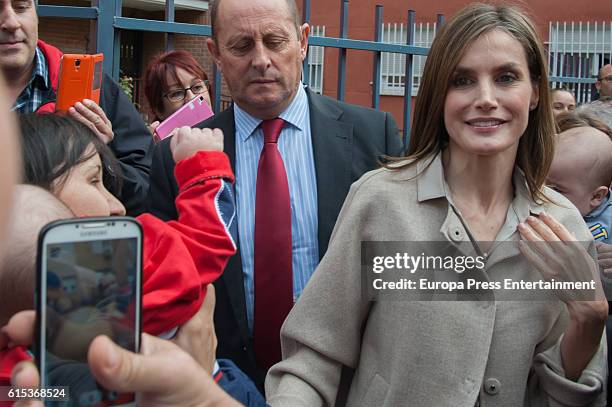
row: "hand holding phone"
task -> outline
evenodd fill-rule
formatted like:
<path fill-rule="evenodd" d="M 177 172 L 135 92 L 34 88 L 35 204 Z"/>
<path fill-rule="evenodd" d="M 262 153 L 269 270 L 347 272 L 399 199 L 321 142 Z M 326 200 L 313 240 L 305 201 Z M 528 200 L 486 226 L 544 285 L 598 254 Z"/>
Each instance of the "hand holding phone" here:
<path fill-rule="evenodd" d="M 88 349 L 94 338 L 101 334 L 108 336 L 125 349 L 135 352 L 139 350 L 140 338 L 142 240 L 142 229 L 135 219 L 124 217 L 74 219 L 50 223 L 42 230 L 39 238 L 37 264 L 38 268 L 36 305 L 37 309 L 37 339 L 35 348 L 36 358 L 41 376 L 41 386 L 69 386 L 73 405 L 103 405 L 134 406 L 133 395 L 120 395 L 107 391 L 97 384 L 87 365 Z"/>
<path fill-rule="evenodd" d="M 199 95 L 189 102 L 184 105 L 161 123 L 155 129 L 155 133 L 160 141 L 161 140 L 167 137 L 176 129 L 185 126 L 191 127 L 205 120 L 214 115 L 203 96 Z"/>
<path fill-rule="evenodd" d="M 114 136 L 112 124 L 100 106 L 93 101 L 85 98 L 82 102 L 77 102 L 74 106 L 69 108 L 68 111 L 71 117 L 89 127 L 104 144 L 108 144 L 113 140 Z"/>
<path fill-rule="evenodd" d="M 146 354 L 138 354 L 124 350 L 105 337 L 95 338 L 90 347 L 89 364 L 96 379 L 106 387 L 121 392 L 139 392 L 140 405 L 151 407 L 181 407 L 187 405 L 221 405 L 225 407 L 241 405 L 217 386 L 210 373 L 201 368 L 195 359 L 170 341 L 143 334 L 143 347 L 147 350 Z M 30 346 L 34 330 L 35 311 L 22 311 L 13 316 L 4 330 L 11 342 L 23 346 Z M 40 383 L 38 370 L 30 361 L 19 362 L 13 370 L 13 386 L 24 388 L 39 387 Z M 42 401 L 23 400 L 14 404 L 14 407 L 42 407 Z"/>
<path fill-rule="evenodd" d="M 63 54 L 60 64 L 59 84 L 57 92 L 57 96 L 56 111 L 66 111 L 77 103 L 85 99 L 92 100 L 95 104 L 99 104 L 102 75 L 103 54 L 88 55 L 86 54 Z"/>

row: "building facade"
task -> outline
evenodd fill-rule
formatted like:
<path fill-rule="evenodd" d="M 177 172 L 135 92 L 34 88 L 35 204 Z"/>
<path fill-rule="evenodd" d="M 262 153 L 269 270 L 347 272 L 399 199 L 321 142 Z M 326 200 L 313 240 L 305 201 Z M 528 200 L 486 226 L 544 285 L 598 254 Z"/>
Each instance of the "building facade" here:
<path fill-rule="evenodd" d="M 612 3 L 608 0 L 590 0 L 586 2 L 571 0 L 526 0 L 521 3 L 532 15 L 545 46 L 549 52 L 550 76 L 594 78 L 599 67 L 612 61 Z M 375 40 L 375 8 L 377 4 L 383 5 L 383 19 L 382 36 L 384 42 L 406 43 L 408 8 L 416 12 L 414 45 L 429 46 L 435 35 L 437 16 L 442 13 L 447 19 L 469 2 L 463 0 L 411 0 L 353 0 L 349 2 L 348 25 L 348 39 Z M 121 36 L 121 74 L 132 78 L 134 99 L 146 120 L 148 117 L 148 107 L 144 98 L 140 79 L 150 58 L 166 49 L 166 34 L 148 32 L 122 31 Z M 40 37 L 67 52 L 75 53 L 92 52 L 94 35 L 89 21 L 70 19 L 40 18 Z M 373 52 L 347 50 L 345 101 L 365 106 L 371 106 L 373 88 Z M 403 121 L 404 73 L 404 55 L 383 53 L 381 67 L 380 108 L 393 114 L 400 127 Z M 336 98 L 338 78 L 338 50 L 333 48 L 310 47 L 309 56 L 309 85 L 316 91 Z M 341 0 L 311 0 L 310 23 L 312 27 L 311 35 L 333 37 L 339 37 Z M 165 0 L 123 0 L 122 16 L 164 21 Z M 198 24 L 209 24 L 208 0 L 175 0 L 175 21 Z M 206 49 L 205 37 L 174 35 L 174 48 L 191 51 L 212 79 L 212 61 Z M 568 83 L 581 101 L 589 101 L 594 90 L 591 84 Z M 412 99 L 416 94 L 425 57 L 415 56 L 413 60 L 413 80 Z M 91 2 L 84 0 L 40 0 L 38 4 L 52 4 L 88 6 Z M 227 90 L 223 86 L 222 99 L 229 101 Z M 304 5 L 298 0 L 298 8 Z"/>

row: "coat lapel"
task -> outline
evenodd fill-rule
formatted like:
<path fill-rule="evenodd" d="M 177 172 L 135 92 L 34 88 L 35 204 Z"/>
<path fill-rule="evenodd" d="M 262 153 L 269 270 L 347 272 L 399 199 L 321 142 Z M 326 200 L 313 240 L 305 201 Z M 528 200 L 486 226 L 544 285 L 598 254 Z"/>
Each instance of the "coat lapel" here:
<path fill-rule="evenodd" d="M 315 168 L 317 180 L 318 230 L 319 254 L 321 258 L 326 251 L 335 222 L 351 184 L 351 167 L 353 136 L 353 125 L 339 120 L 343 112 L 338 103 L 327 98 L 315 94 L 307 89 L 310 111 L 311 133 Z"/>
<path fill-rule="evenodd" d="M 244 339 L 244 343 L 248 343 L 248 327 L 246 315 L 246 307 L 242 267 L 239 244 L 239 240 L 236 233 L 235 239 L 237 250 L 236 254 L 230 258 L 222 276 L 234 314 L 240 329 L 240 333 Z M 213 128 L 218 128 L 222 130 L 224 135 L 224 151 L 229 158 L 232 169 L 235 172 L 236 149 L 235 134 L 234 110 L 233 105 L 221 112 L 208 122 L 206 127 Z"/>

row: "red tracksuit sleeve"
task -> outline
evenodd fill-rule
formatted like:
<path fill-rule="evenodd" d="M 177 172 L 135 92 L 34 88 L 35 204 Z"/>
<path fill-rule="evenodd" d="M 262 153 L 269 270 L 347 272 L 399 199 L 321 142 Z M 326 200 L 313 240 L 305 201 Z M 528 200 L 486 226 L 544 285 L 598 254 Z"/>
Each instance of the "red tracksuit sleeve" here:
<path fill-rule="evenodd" d="M 143 226 L 143 331 L 156 335 L 168 331 L 188 321 L 199 309 L 205 297 L 205 286 L 214 281 L 220 276 L 230 256 L 236 252 L 236 246 L 232 234 L 235 227 L 235 205 L 232 188 L 234 178 L 227 156 L 222 152 L 201 152 L 176 164 L 175 171 L 179 192 L 175 202 L 179 216 L 177 221 L 164 222 L 148 213 L 137 218 Z"/>

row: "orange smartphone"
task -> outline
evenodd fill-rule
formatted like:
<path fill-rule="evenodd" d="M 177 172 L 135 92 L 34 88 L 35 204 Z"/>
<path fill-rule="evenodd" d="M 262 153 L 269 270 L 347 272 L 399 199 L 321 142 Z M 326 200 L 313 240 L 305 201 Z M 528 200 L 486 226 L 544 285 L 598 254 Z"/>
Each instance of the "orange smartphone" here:
<path fill-rule="evenodd" d="M 94 54 L 96 55 L 80 54 L 64 54 L 61 60 L 60 70 L 59 85 L 57 95 L 56 111 L 66 111 L 76 103 L 85 99 L 89 99 L 99 104 L 102 75 L 103 54 Z"/>

